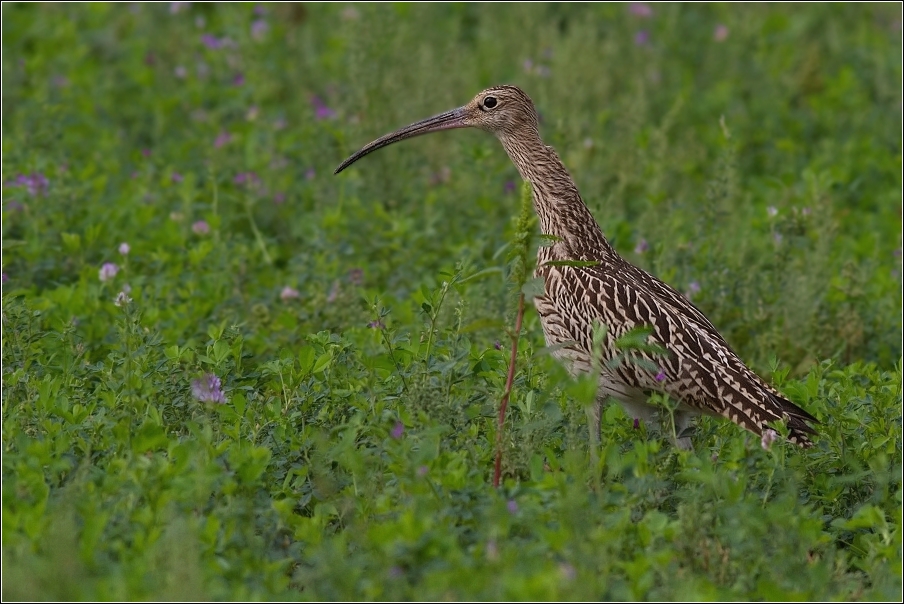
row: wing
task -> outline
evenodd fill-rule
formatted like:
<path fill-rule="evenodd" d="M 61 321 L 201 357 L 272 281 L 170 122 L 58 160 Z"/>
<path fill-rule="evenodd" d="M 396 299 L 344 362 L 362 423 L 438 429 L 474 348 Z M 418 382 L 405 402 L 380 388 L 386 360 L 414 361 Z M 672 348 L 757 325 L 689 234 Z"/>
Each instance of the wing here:
<path fill-rule="evenodd" d="M 602 344 L 603 361 L 611 364 L 620 352 L 614 344 L 617 339 L 632 329 L 646 325 L 653 328 L 648 340 L 667 350 L 665 355 L 657 356 L 641 351 L 627 351 L 627 355 L 611 369 L 618 378 L 634 388 L 663 392 L 687 405 L 706 413 L 722 416 L 757 434 L 761 434 L 770 422 L 785 419 L 788 423 L 791 440 L 805 446 L 810 444 L 807 435 L 815 432 L 806 422 L 816 422 L 815 418 L 789 401 L 750 370 L 732 350 L 708 319 L 682 295 L 666 284 L 633 265 L 625 263 L 584 267 L 554 266 L 545 271 L 547 303 L 552 304 L 561 315 L 571 319 L 563 322 L 571 338 L 585 350 L 592 350 L 594 325 L 599 322 L 609 328 Z"/>

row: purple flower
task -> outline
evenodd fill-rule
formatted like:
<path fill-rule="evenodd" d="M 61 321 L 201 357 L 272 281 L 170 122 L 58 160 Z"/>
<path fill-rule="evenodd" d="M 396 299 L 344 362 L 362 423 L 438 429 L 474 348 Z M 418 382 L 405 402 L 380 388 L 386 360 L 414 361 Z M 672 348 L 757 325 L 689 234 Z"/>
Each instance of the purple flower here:
<path fill-rule="evenodd" d="M 108 262 L 103 264 L 99 271 L 99 277 L 100 281 L 105 282 L 114 279 L 119 270 L 119 267 L 113 263 Z"/>
<path fill-rule="evenodd" d="M 3 274 L 2 272 L 2 283 L 6 284 L 9 280 L 9 279 L 8 275 L 4 272 Z"/>
<path fill-rule="evenodd" d="M 207 373 L 198 379 L 192 381 L 191 386 L 193 395 L 198 401 L 222 404 L 226 404 L 226 399 L 222 390 L 221 379 L 212 373 Z"/>
<path fill-rule="evenodd" d="M 391 430 L 390 435 L 392 438 L 397 440 L 401 438 L 403 434 L 404 430 L 404 426 L 401 421 L 397 421 Z"/>
<path fill-rule="evenodd" d="M 508 510 L 510 514 L 514 514 L 518 512 L 518 507 L 517 503 L 514 499 L 510 499 L 507 503 L 507 510 Z"/>
<path fill-rule="evenodd" d="M 172 182 L 176 183 L 180 183 L 184 180 L 183 176 L 179 173 L 174 171 L 173 173 L 172 171 L 171 178 Z"/>
<path fill-rule="evenodd" d="M 368 323 L 368 328 L 375 329 L 379 329 L 381 330 L 385 328 L 385 326 L 382 322 L 382 321 L 378 319 Z"/>
<path fill-rule="evenodd" d="M 241 172 L 234 177 L 233 182 L 238 185 L 247 185 L 250 187 L 254 187 L 258 186 L 261 182 L 259 176 L 254 172 Z"/>
<path fill-rule="evenodd" d="M 187 71 L 185 67 L 181 65 L 174 67 L 174 76 L 180 79 L 184 79 L 187 75 Z"/>
<path fill-rule="evenodd" d="M 718 24 L 715 28 L 713 35 L 713 39 L 718 42 L 723 42 L 728 36 L 730 32 L 729 28 L 723 24 Z"/>
<path fill-rule="evenodd" d="M 772 445 L 778 437 L 778 433 L 772 429 L 767 429 L 763 431 L 761 438 L 761 447 L 765 450 L 770 450 Z"/>
<path fill-rule="evenodd" d="M 201 235 L 205 235 L 209 233 L 210 227 L 208 223 L 204 220 L 199 220 L 192 224 L 192 231 L 196 234 Z"/>
<path fill-rule="evenodd" d="M 420 466 L 419 466 L 416 472 L 418 476 L 423 477 L 427 475 L 429 471 L 429 469 L 426 465 L 422 465 Z"/>
<path fill-rule="evenodd" d="M 502 346 L 499 340 L 497 338 L 494 343 L 494 348 L 497 350 L 502 350 Z"/>
<path fill-rule="evenodd" d="M 286 198 L 286 196 L 284 192 L 275 192 L 273 198 L 274 203 L 278 205 L 280 205 L 284 203 Z"/>
<path fill-rule="evenodd" d="M 631 14 L 637 17 L 644 18 L 648 18 L 652 16 L 653 12 L 651 8 L 648 4 L 639 2 L 633 2 L 629 4 L 628 9 Z"/>
<path fill-rule="evenodd" d="M 209 49 L 213 50 L 217 50 L 221 48 L 225 45 L 225 40 L 218 39 L 216 36 L 209 34 L 203 34 L 201 37 L 201 42 Z"/>
<path fill-rule="evenodd" d="M 364 274 L 363 269 L 359 268 L 351 268 L 348 273 L 348 278 L 350 283 L 356 286 L 360 286 L 363 284 Z"/>
<path fill-rule="evenodd" d="M 311 103 L 315 111 L 315 115 L 316 119 L 321 120 L 332 118 L 336 115 L 335 111 L 327 106 L 318 96 L 315 95 L 311 97 Z"/>
<path fill-rule="evenodd" d="M 130 251 L 130 247 L 128 243 L 127 242 L 123 242 L 119 245 L 118 249 L 119 253 L 124 256 L 128 255 Z"/>
<path fill-rule="evenodd" d="M 24 209 L 24 205 L 14 199 L 8 201 L 6 208 L 7 211 L 20 211 Z"/>
<path fill-rule="evenodd" d="M 666 375 L 663 369 L 659 367 L 659 370 L 654 379 L 658 382 L 662 382 L 666 379 Z"/>
<path fill-rule="evenodd" d="M 634 418 L 633 421 L 633 429 L 637 430 L 638 429 L 640 428 L 640 422 L 639 418 Z"/>
<path fill-rule="evenodd" d="M 282 290 L 280 294 L 280 299 L 284 302 L 294 299 L 298 299 L 300 297 L 300 293 L 295 289 L 289 286 L 285 286 Z"/>
<path fill-rule="evenodd" d="M 5 182 L 4 187 L 25 187 L 30 195 L 35 196 L 44 193 L 49 184 L 49 180 L 41 173 L 33 173 L 29 175 L 18 175 L 14 180 Z"/>
<path fill-rule="evenodd" d="M 169 10 L 171 14 L 177 14 L 182 11 L 187 9 L 191 6 L 192 2 L 171 2 L 170 5 Z"/>
<path fill-rule="evenodd" d="M 644 30 L 640 30 L 635 34 L 634 41 L 635 45 L 642 46 L 646 45 L 649 41 L 650 36 L 648 31 Z"/>
<path fill-rule="evenodd" d="M 701 291 L 701 287 L 698 281 L 694 280 L 689 283 L 687 293 L 688 297 L 695 295 Z"/>
<path fill-rule="evenodd" d="M 261 40 L 266 34 L 269 28 L 269 24 L 263 19 L 257 19 L 252 23 L 251 30 L 251 37 L 256 40 Z"/>
<path fill-rule="evenodd" d="M 305 179 L 311 181 L 309 180 L 313 180 L 316 176 L 316 172 L 314 168 L 312 167 L 311 167 L 306 170 L 306 171 L 304 175 Z"/>
<path fill-rule="evenodd" d="M 504 187 L 504 193 L 506 194 L 510 194 L 514 192 L 516 188 L 515 182 L 513 180 L 509 180 L 505 182 Z"/>
<path fill-rule="evenodd" d="M 237 73 L 232 80 L 232 85 L 236 87 L 242 87 L 245 83 L 245 79 L 243 73 Z"/>
<path fill-rule="evenodd" d="M 266 9 L 263 5 L 259 4 L 256 4 L 253 9 L 253 13 L 258 16 L 261 16 L 267 13 Z"/>
<path fill-rule="evenodd" d="M 634 250 L 635 254 L 642 254 L 649 250 L 649 244 L 645 239 L 641 238 L 638 242 Z"/>
<path fill-rule="evenodd" d="M 29 177 L 28 182 L 25 184 L 30 195 L 35 196 L 44 192 L 49 184 L 48 179 L 43 174 L 37 173 L 32 173 Z"/>
<path fill-rule="evenodd" d="M 148 158 L 151 156 L 151 150 L 146 148 L 144 148 L 140 151 L 143 157 Z"/>

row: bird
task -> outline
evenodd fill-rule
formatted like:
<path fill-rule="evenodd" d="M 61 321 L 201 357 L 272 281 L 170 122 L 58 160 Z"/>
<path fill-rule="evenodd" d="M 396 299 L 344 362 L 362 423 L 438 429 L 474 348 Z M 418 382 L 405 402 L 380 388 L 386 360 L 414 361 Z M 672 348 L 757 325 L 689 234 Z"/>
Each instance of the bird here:
<path fill-rule="evenodd" d="M 785 421 L 789 442 L 810 448 L 818 419 L 789 400 L 747 366 L 710 321 L 687 297 L 665 282 L 622 258 L 608 241 L 555 150 L 544 144 L 539 134 L 540 117 L 529 95 L 514 85 L 488 87 L 463 106 L 411 124 L 374 140 L 347 158 L 334 170 L 336 175 L 369 153 L 406 139 L 443 130 L 473 127 L 495 135 L 522 177 L 531 186 L 533 206 L 547 244 L 538 248 L 535 275 L 543 281 L 543 292 L 533 299 L 548 347 L 573 376 L 599 371 L 597 393 L 590 411 L 591 438 L 598 443 L 603 404 L 612 397 L 632 417 L 659 428 L 661 406 L 649 400 L 652 393 L 662 393 L 677 403 L 673 411 L 672 440 L 679 449 L 692 449 L 693 417 L 703 415 L 722 417 L 761 437 L 765 447 L 777 434 L 771 426 L 776 422 Z M 647 328 L 650 347 L 632 352 L 635 362 L 628 362 L 617 346 L 617 339 L 638 328 Z"/>

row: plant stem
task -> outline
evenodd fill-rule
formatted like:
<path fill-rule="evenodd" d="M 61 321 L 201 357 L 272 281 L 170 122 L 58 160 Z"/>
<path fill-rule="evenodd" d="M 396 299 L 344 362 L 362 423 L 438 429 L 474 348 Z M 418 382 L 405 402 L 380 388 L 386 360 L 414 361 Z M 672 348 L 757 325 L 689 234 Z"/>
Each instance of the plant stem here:
<path fill-rule="evenodd" d="M 380 332 L 383 340 L 388 350 L 391 359 L 395 365 L 403 385 L 403 390 L 407 395 L 408 391 L 408 386 L 400 362 L 395 357 L 394 351 L 390 340 L 386 332 L 386 326 L 380 328 Z"/>
<path fill-rule="evenodd" d="M 496 444 L 497 445 L 494 476 L 493 483 L 494 488 L 498 488 L 500 483 L 501 473 L 502 441 L 504 427 L 505 415 L 514 380 L 517 352 L 518 342 L 521 330 L 524 311 L 525 296 L 523 292 L 519 296 L 519 302 L 515 328 L 511 335 L 512 345 L 507 377 L 504 394 L 501 401 L 499 411 Z"/>
<path fill-rule="evenodd" d="M 268 265 L 272 265 L 272 260 L 267 250 L 267 248 L 262 235 L 258 228 L 253 215 L 252 204 L 249 196 L 245 196 L 245 209 L 254 235 L 257 243 L 262 253 L 264 260 Z"/>

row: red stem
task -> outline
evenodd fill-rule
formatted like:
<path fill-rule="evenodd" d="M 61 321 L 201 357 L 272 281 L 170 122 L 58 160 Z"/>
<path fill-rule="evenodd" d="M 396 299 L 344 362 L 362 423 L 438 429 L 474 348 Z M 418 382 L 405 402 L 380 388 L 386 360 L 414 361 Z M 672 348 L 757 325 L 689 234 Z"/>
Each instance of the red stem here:
<path fill-rule="evenodd" d="M 494 488 L 498 488 L 500 483 L 501 473 L 502 443 L 502 438 L 506 411 L 514 379 L 518 342 L 521 329 L 524 312 L 525 295 L 521 293 L 519 299 L 519 304 L 515 328 L 511 335 L 512 345 L 505 390 L 499 409 L 497 436 L 497 445 L 494 476 L 493 483 Z"/>

